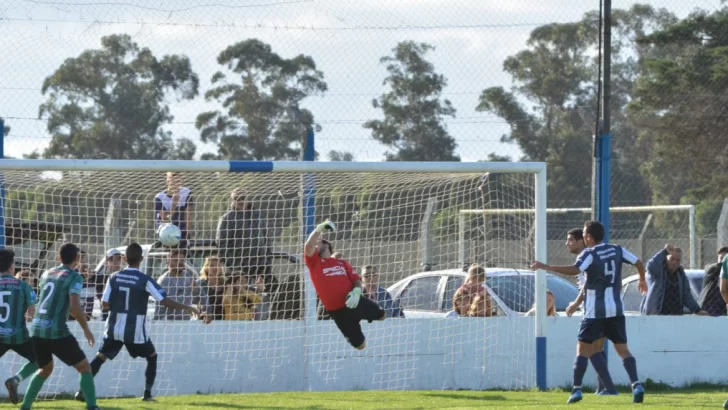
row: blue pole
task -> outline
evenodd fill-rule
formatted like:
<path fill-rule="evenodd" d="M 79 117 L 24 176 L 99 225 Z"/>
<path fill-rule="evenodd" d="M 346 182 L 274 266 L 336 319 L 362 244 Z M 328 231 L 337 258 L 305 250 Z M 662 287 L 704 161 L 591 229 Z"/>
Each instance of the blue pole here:
<path fill-rule="evenodd" d="M 603 39 L 602 60 L 601 107 L 602 127 L 598 135 L 596 158 L 597 177 L 595 209 L 596 218 L 603 224 L 605 233 L 604 242 L 610 242 L 610 180 L 611 174 L 610 170 L 611 154 L 611 112 L 610 108 L 611 90 L 611 43 L 612 9 L 612 0 L 603 0 L 602 41 Z M 605 361 L 607 359 L 608 343 L 606 340 L 604 346 Z M 613 286 L 621 286 L 620 282 Z"/>
<path fill-rule="evenodd" d="M 311 233 L 315 229 L 316 223 L 315 200 L 316 196 L 316 174 L 308 172 L 303 174 L 303 197 L 302 210 L 304 242 Z M 304 293 L 305 299 L 305 320 L 310 323 L 314 323 L 317 317 L 316 296 L 315 290 L 311 281 L 310 276 L 305 278 L 305 289 Z M 314 138 L 314 134 L 313 125 L 307 126 L 302 155 L 303 161 L 315 161 Z"/>
<path fill-rule="evenodd" d="M 4 173 L 0 172 L 0 249 L 5 248 L 6 243 L 4 210 L 5 204 L 5 182 Z M 4 120 L 0 118 L 0 158 L 4 158 Z"/>

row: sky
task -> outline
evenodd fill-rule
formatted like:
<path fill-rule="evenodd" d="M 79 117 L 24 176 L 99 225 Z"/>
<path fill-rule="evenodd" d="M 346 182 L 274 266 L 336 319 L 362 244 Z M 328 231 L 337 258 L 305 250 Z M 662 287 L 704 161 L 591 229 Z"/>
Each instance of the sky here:
<path fill-rule="evenodd" d="M 521 152 L 516 145 L 500 143 L 501 136 L 508 133 L 509 127 L 501 118 L 475 110 L 481 90 L 494 86 L 513 87 L 510 76 L 503 72 L 503 60 L 525 48 L 530 31 L 543 24 L 577 21 L 585 12 L 599 8 L 598 0 L 217 0 L 66 0 L 60 1 L 0 0 L 0 115 L 12 129 L 5 146 L 5 155 L 17 157 L 46 147 L 50 139 L 43 119 L 38 119 L 38 106 L 45 101 L 40 89 L 43 82 L 66 58 L 78 56 L 85 49 L 100 48 L 101 36 L 126 32 L 141 46 L 150 48 L 158 58 L 166 54 L 187 54 L 200 80 L 200 96 L 191 101 L 180 101 L 172 94 L 167 100 L 175 120 L 164 127 L 178 137 L 189 137 L 198 143 L 198 154 L 217 151 L 214 145 L 201 143 L 193 121 L 200 112 L 216 109 L 217 105 L 204 99 L 212 74 L 223 68 L 216 63 L 216 57 L 225 47 L 250 38 L 257 38 L 271 45 L 273 50 L 286 59 L 301 54 L 311 55 L 324 75 L 329 91 L 322 97 L 310 97 L 300 104 L 312 111 L 323 131 L 316 133 L 316 148 L 324 157 L 329 150 L 348 151 L 359 161 L 382 161 L 387 148 L 372 140 L 370 133 L 361 126 L 366 120 L 382 118 L 381 111 L 372 107 L 372 101 L 388 89 L 382 84 L 387 72 L 379 60 L 401 41 L 412 40 L 436 46 L 427 57 L 449 81 L 442 97 L 450 100 L 457 111 L 457 117 L 446 121 L 447 128 L 458 144 L 457 152 L 464 161 L 483 160 L 491 152 L 518 158 Z M 697 8 L 714 10 L 720 7 L 720 0 L 666 0 L 640 2 L 667 9 L 682 17 Z M 613 8 L 627 8 L 636 2 L 613 0 Z"/>

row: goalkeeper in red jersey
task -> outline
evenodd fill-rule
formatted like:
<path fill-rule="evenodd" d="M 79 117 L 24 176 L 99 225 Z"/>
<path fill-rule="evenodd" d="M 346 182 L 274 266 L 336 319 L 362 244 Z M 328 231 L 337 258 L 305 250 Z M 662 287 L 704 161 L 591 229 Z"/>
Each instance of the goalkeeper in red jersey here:
<path fill-rule="evenodd" d="M 323 305 L 349 343 L 356 349 L 361 350 L 365 348 L 365 338 L 360 325 L 360 320 L 366 320 L 370 323 L 375 320 L 384 320 L 387 314 L 377 303 L 366 298 L 362 297 L 362 284 L 360 276 L 354 272 L 350 264 L 344 260 L 332 258 L 332 245 L 320 236 L 325 232 L 336 232 L 335 224 L 327 220 L 317 226 L 315 230 L 309 236 L 305 244 L 305 260 L 312 282 Z"/>

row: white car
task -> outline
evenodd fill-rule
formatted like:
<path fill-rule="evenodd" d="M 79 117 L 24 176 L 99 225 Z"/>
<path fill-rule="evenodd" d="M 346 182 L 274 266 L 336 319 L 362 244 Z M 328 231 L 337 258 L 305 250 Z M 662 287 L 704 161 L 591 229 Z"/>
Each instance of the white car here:
<path fill-rule="evenodd" d="M 399 302 L 404 311 L 406 318 L 443 317 L 451 310 L 454 294 L 463 283 L 467 274 L 461 269 L 444 270 L 418 273 L 401 280 L 391 286 L 387 289 L 394 300 Z M 512 317 L 522 316 L 532 308 L 534 301 L 535 275 L 533 271 L 504 268 L 486 268 L 486 287 L 488 292 L 497 306 L 498 315 Z M 579 292 L 575 285 L 556 275 L 547 273 L 547 287 L 555 296 L 556 308 L 561 315 L 569 303 L 577 298 Z"/>

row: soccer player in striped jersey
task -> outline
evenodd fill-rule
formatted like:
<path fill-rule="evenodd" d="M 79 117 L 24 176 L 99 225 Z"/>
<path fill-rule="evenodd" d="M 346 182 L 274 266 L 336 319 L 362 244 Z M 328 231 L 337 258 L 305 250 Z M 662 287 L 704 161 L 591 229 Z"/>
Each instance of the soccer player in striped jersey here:
<path fill-rule="evenodd" d="M 586 272 L 585 295 L 585 311 L 579 333 L 579 345 L 574 367 L 574 387 L 567 403 L 575 403 L 582 399 L 581 386 L 589 358 L 594 354 L 593 343 L 601 337 L 605 337 L 612 341 L 615 349 L 622 359 L 632 385 L 634 403 L 642 403 L 644 399 L 644 390 L 637 375 L 636 361 L 628 349 L 624 313 L 620 294 L 621 286 L 622 264 L 626 263 L 634 265 L 639 273 L 638 288 L 645 295 L 647 291 L 644 264 L 632 253 L 620 246 L 601 242 L 604 238 L 604 226 L 597 221 L 587 221 L 584 226 L 583 235 L 587 248 L 580 253 L 574 265 L 558 266 L 551 266 L 537 261 L 532 264 L 531 269 L 542 269 L 565 275 L 575 276 L 582 272 Z"/>
<path fill-rule="evenodd" d="M 617 393 L 609 372 L 604 349 L 605 338 L 603 337 L 592 343 L 592 353 L 590 360 L 598 375 L 597 380 L 597 389 L 596 393 L 600 395 L 616 395 Z M 580 228 L 575 228 L 568 231 L 566 244 L 567 248 L 571 254 L 578 255 L 584 250 L 586 246 L 583 236 L 583 230 Z M 566 309 L 566 314 L 570 317 L 581 307 L 584 300 L 586 288 L 586 275 L 582 271 L 577 277 L 577 281 L 580 291 L 577 299 L 568 305 Z M 579 347 L 577 342 L 577 355 Z"/>
<path fill-rule="evenodd" d="M 54 369 L 53 355 L 68 366 L 72 366 L 79 372 L 81 389 L 88 399 L 87 410 L 97 409 L 95 386 L 90 367 L 85 354 L 68 328 L 67 321 L 70 312 L 78 321 L 90 346 L 94 345 L 95 339 L 87 324 L 80 299 L 83 283 L 82 277 L 75 269 L 80 259 L 80 250 L 74 243 L 64 243 L 59 250 L 61 265 L 46 271 L 41 277 L 39 303 L 31 325 L 32 345 L 39 369 L 30 380 L 23 401 L 21 409 L 29 410 L 37 397 L 46 379 L 50 377 Z"/>
<path fill-rule="evenodd" d="M 106 321 L 103 339 L 96 357 L 91 363 L 92 375 L 96 375 L 105 361 L 114 359 L 124 346 L 132 358 L 143 357 L 147 362 L 145 374 L 146 382 L 142 401 L 154 401 L 151 392 L 157 372 L 157 353 L 150 338 L 147 317 L 148 302 L 150 296 L 158 303 L 171 309 L 186 310 L 192 316 L 196 316 L 200 313 L 193 307 L 179 303 L 167 297 L 166 293 L 154 279 L 139 270 L 143 257 L 142 247 L 135 242 L 127 247 L 125 256 L 128 267 L 111 275 L 106 285 L 102 298 L 103 309 L 110 311 Z M 78 401 L 85 401 L 83 391 L 78 391 L 75 397 Z"/>
<path fill-rule="evenodd" d="M 25 323 L 26 312 L 32 317 L 35 312 L 36 294 L 28 284 L 14 277 L 14 251 L 9 249 L 0 249 L 0 358 L 10 349 L 29 361 L 16 374 L 5 381 L 10 401 L 14 404 L 18 403 L 17 387 L 19 383 L 34 373 L 38 368 L 27 328 Z"/>

